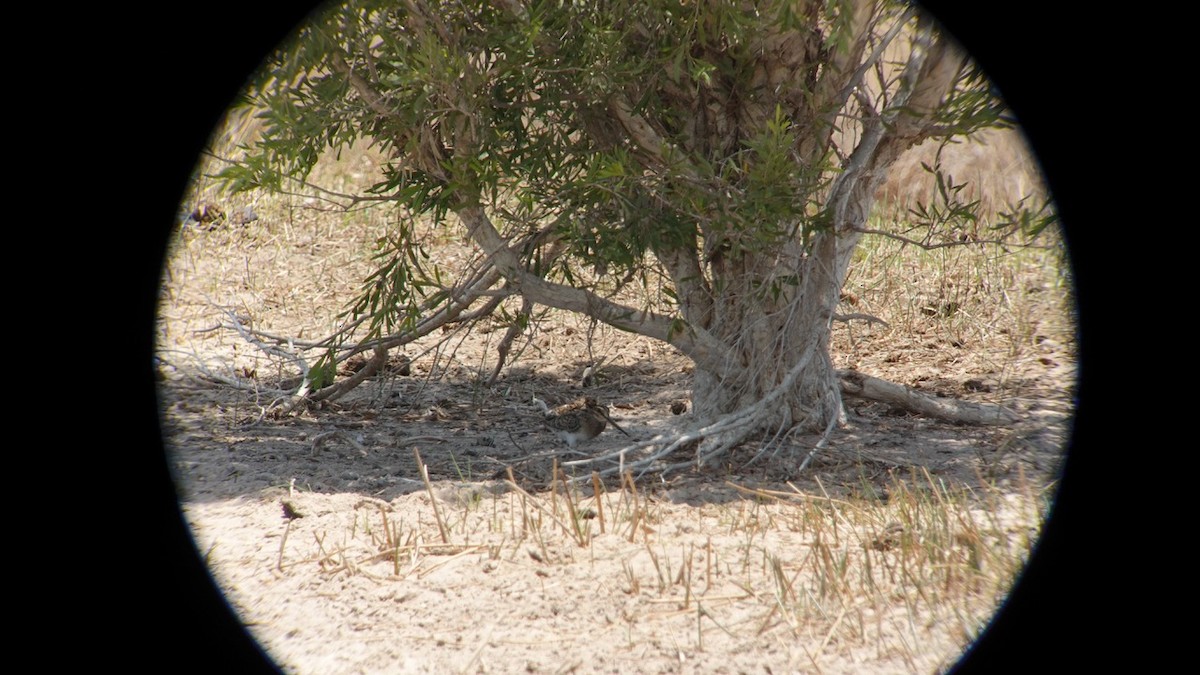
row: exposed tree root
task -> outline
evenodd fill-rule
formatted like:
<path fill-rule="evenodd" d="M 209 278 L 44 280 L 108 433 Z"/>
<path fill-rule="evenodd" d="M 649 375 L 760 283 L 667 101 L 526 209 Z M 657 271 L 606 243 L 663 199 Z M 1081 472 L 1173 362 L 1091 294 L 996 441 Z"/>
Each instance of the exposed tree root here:
<path fill-rule="evenodd" d="M 618 449 L 600 456 L 563 462 L 562 467 L 594 471 L 603 476 L 631 471 L 640 477 L 647 473 L 665 474 L 707 464 L 722 456 L 735 447 L 751 439 L 761 428 L 760 423 L 776 393 L 784 391 L 782 386 L 754 405 L 724 416 L 712 424 L 674 434 L 665 434 Z M 850 370 L 839 370 L 843 394 L 882 402 L 922 415 L 960 424 L 1002 426 L 1017 422 L 1020 418 L 1015 412 L 1002 406 L 929 396 L 908 387 Z M 831 419 L 818 441 L 805 455 L 795 471 L 802 472 L 828 443 L 835 431 L 837 419 Z M 662 463 L 665 459 L 678 450 L 692 445 L 696 447 L 694 458 L 682 462 Z M 750 463 L 767 453 L 765 446 Z M 794 374 L 805 364 L 802 358 Z M 576 481 L 584 481 L 588 476 L 580 476 Z"/>

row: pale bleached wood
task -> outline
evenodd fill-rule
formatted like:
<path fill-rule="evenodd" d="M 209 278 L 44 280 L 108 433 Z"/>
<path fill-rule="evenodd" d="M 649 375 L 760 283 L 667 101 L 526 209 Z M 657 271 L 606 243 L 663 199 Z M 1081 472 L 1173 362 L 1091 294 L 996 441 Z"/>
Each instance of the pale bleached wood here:
<path fill-rule="evenodd" d="M 997 404 L 977 403 L 958 399 L 934 397 L 905 386 L 874 377 L 852 370 L 838 370 L 843 394 L 849 395 L 890 404 L 918 414 L 947 421 L 966 424 L 1001 426 L 1012 424 L 1021 418 L 1013 411 Z"/>

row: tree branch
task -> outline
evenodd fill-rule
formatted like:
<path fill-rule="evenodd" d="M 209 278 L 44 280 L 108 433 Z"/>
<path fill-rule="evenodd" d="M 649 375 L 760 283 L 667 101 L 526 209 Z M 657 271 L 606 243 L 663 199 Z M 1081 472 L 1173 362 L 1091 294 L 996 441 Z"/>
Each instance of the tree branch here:
<path fill-rule="evenodd" d="M 332 401 L 341 397 L 356 387 L 362 382 L 373 376 L 383 368 L 387 360 L 387 350 L 379 346 L 374 346 L 374 353 L 363 368 L 350 377 L 314 393 L 311 397 L 315 401 L 326 400 Z"/>
<path fill-rule="evenodd" d="M 889 238 L 927 250 L 958 246 L 982 245 L 987 244 L 1001 246 L 1013 246 L 1012 242 L 1002 239 L 970 239 L 962 241 L 947 241 L 935 243 L 931 243 L 927 240 L 917 240 L 892 232 L 870 228 L 855 227 L 854 231 L 863 234 L 877 235 Z M 1055 247 L 1028 243 L 1020 243 L 1021 247 L 1027 248 L 1048 250 Z"/>
<path fill-rule="evenodd" d="M 687 158 L 684 152 L 662 138 L 652 126 L 641 116 L 633 112 L 630 103 L 622 96 L 615 96 L 610 100 L 609 109 L 639 148 L 657 164 L 665 168 L 679 169 L 689 179 L 699 181 L 700 174 Z"/>
<path fill-rule="evenodd" d="M 833 114 L 840 109 L 862 75 L 856 67 L 871 35 L 870 29 L 875 11 L 876 0 L 857 0 L 853 3 L 847 29 L 852 38 L 848 49 L 834 53 L 822 71 L 822 75 L 815 89 L 811 109 L 817 112 L 828 111 Z"/>
<path fill-rule="evenodd" d="M 909 7 L 895 22 L 888 32 L 884 35 L 868 57 L 864 59 L 831 103 L 836 103 L 839 111 L 849 99 L 861 84 L 866 72 L 877 64 L 886 49 L 900 33 L 905 25 L 916 13 L 915 8 Z"/>
<path fill-rule="evenodd" d="M 638 310 L 602 297 L 587 290 L 550 282 L 525 270 L 514 252 L 495 228 L 478 203 L 460 208 L 457 212 L 472 238 L 482 247 L 502 274 L 506 277 L 514 291 L 538 304 L 584 314 L 618 328 L 667 342 L 712 372 L 724 373 L 729 366 L 724 356 L 725 347 L 702 328 L 688 325 L 680 326 L 679 320 L 653 312 Z"/>
<path fill-rule="evenodd" d="M 405 131 L 397 131 L 395 137 L 391 141 L 397 151 L 402 152 L 414 163 L 419 170 L 442 181 L 448 181 L 448 177 L 442 167 L 444 156 L 432 122 L 427 122 L 418 128 L 399 120 L 402 124 L 396 126 Z M 366 103 L 371 111 L 383 118 L 397 120 L 398 116 L 387 105 L 386 98 L 375 89 L 373 85 L 352 69 L 341 52 L 331 51 L 329 57 L 333 69 L 344 76 L 352 87 Z M 418 141 L 412 151 L 404 152 L 414 133 L 419 133 Z"/>
<path fill-rule="evenodd" d="M 839 283 L 845 279 L 851 253 L 859 241 L 876 190 L 886 177 L 888 169 L 901 153 L 924 138 L 925 131 L 932 122 L 932 114 L 945 96 L 950 92 L 965 61 L 965 57 L 936 34 L 931 20 L 921 15 L 918 21 L 912 52 L 900 76 L 900 85 L 890 107 L 864 120 L 862 136 L 846 163 L 842 172 L 833 180 L 827 207 L 833 219 L 833 235 L 836 239 L 836 277 Z"/>
<path fill-rule="evenodd" d="M 376 91 L 373 86 L 350 66 L 342 53 L 335 51 L 330 51 L 329 58 L 334 71 L 345 77 L 351 86 L 367 104 L 370 109 L 378 115 L 385 118 L 393 118 L 397 116 L 388 106 L 385 97 Z"/>
<path fill-rule="evenodd" d="M 397 201 L 394 196 L 386 195 L 358 195 L 340 192 L 332 190 L 292 175 L 281 175 L 282 179 L 295 183 L 316 193 L 310 194 L 281 189 L 277 190 L 277 194 L 287 195 L 307 198 L 311 197 L 334 205 L 346 212 L 352 212 L 360 203 L 367 205 L 361 208 L 369 208 L 379 202 Z M 228 165 L 245 168 L 246 163 L 218 155 L 210 149 L 206 149 L 201 153 L 205 157 Z M 300 208 L 310 208 L 317 211 L 327 211 L 327 209 L 301 206 Z M 337 200 L 346 200 L 350 204 L 343 204 Z"/>

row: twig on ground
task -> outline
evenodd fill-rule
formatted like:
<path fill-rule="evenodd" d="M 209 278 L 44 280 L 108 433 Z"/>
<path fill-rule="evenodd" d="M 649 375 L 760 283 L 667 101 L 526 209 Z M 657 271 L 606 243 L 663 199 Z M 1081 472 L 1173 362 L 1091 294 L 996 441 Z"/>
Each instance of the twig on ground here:
<path fill-rule="evenodd" d="M 244 340 L 269 356 L 274 356 L 293 362 L 307 378 L 309 367 L 302 357 L 296 351 L 290 339 L 283 341 L 292 348 L 286 350 L 269 344 L 258 338 L 254 331 L 244 326 L 239 318 L 233 311 L 226 309 L 222 310 L 230 323 L 226 326 L 237 332 Z"/>
<path fill-rule="evenodd" d="M 795 472 L 800 473 L 806 469 L 811 461 L 816 455 L 828 442 L 835 426 L 836 418 L 831 418 L 819 441 L 810 451 Z"/>
<path fill-rule="evenodd" d="M 521 307 L 513 321 L 509 326 L 497 347 L 497 362 L 485 385 L 489 387 L 493 385 L 505 365 L 513 343 L 518 335 L 523 331 L 528 322 L 535 304 L 527 298 L 523 298 Z"/>
<path fill-rule="evenodd" d="M 449 535 L 447 531 L 438 507 L 438 501 L 431 484 L 428 473 L 428 468 L 421 458 L 418 448 L 414 446 L 413 451 L 421 476 L 427 490 L 442 541 L 446 544 L 450 543 Z"/>

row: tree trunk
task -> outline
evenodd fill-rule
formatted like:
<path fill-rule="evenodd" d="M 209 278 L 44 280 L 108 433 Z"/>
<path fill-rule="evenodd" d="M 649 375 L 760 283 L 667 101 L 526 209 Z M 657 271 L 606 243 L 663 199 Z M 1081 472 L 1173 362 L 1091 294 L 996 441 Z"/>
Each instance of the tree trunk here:
<path fill-rule="evenodd" d="M 734 251 L 720 245 L 708 254 L 708 272 L 712 282 L 703 286 L 709 295 L 702 296 L 694 279 L 694 258 L 675 250 L 659 255 L 676 280 L 683 318 L 693 327 L 700 328 L 726 346 L 726 360 L 718 370 L 697 362 L 693 387 L 693 411 L 701 422 L 711 422 L 737 411 L 753 410 L 753 421 L 744 432 L 771 432 L 791 429 L 820 430 L 843 420 L 841 385 L 829 352 L 830 324 L 852 246 L 843 247 L 831 230 L 814 236 L 808 248 L 797 242 L 755 250 Z"/>
<path fill-rule="evenodd" d="M 728 234 L 719 218 L 697 223 L 704 259 L 691 250 L 655 251 L 672 277 L 686 325 L 724 345 L 727 353 L 720 367 L 697 361 L 693 389 L 693 411 L 703 424 L 749 409 L 749 423 L 741 427 L 743 435 L 759 431 L 801 430 L 819 431 L 845 419 L 840 382 L 829 351 L 831 322 L 849 265 L 872 206 L 875 191 L 900 153 L 923 138 L 927 125 L 964 64 L 961 56 L 933 37 L 927 21 L 916 30 L 918 46 L 901 73 L 899 91 L 886 112 L 862 103 L 861 134 L 832 184 L 814 182 L 811 195 L 798 195 L 797 202 L 824 204 L 823 212 L 800 223 L 763 223 L 765 232 L 805 231 L 808 237 L 755 240 Z M 764 68 L 757 96 L 737 98 L 728 92 L 721 104 L 710 110 L 699 99 L 688 148 L 700 157 L 704 148 L 738 149 L 737 137 L 752 138 L 790 91 L 788 87 L 803 79 L 812 58 L 804 34 L 779 33 L 765 37 L 763 53 L 774 55 Z M 867 45 L 872 3 L 858 3 L 846 28 L 852 37 L 846 49 L 833 55 L 815 90 L 795 100 L 807 100 L 813 107 L 799 106 L 793 121 L 802 133 L 793 149 L 801 167 L 819 166 L 829 150 L 834 121 L 826 115 L 842 108 L 859 80 L 855 69 Z M 663 142 L 627 109 L 614 110 L 630 133 L 649 152 L 661 152 Z M 714 90 L 705 95 L 720 98 L 722 92 Z"/>

